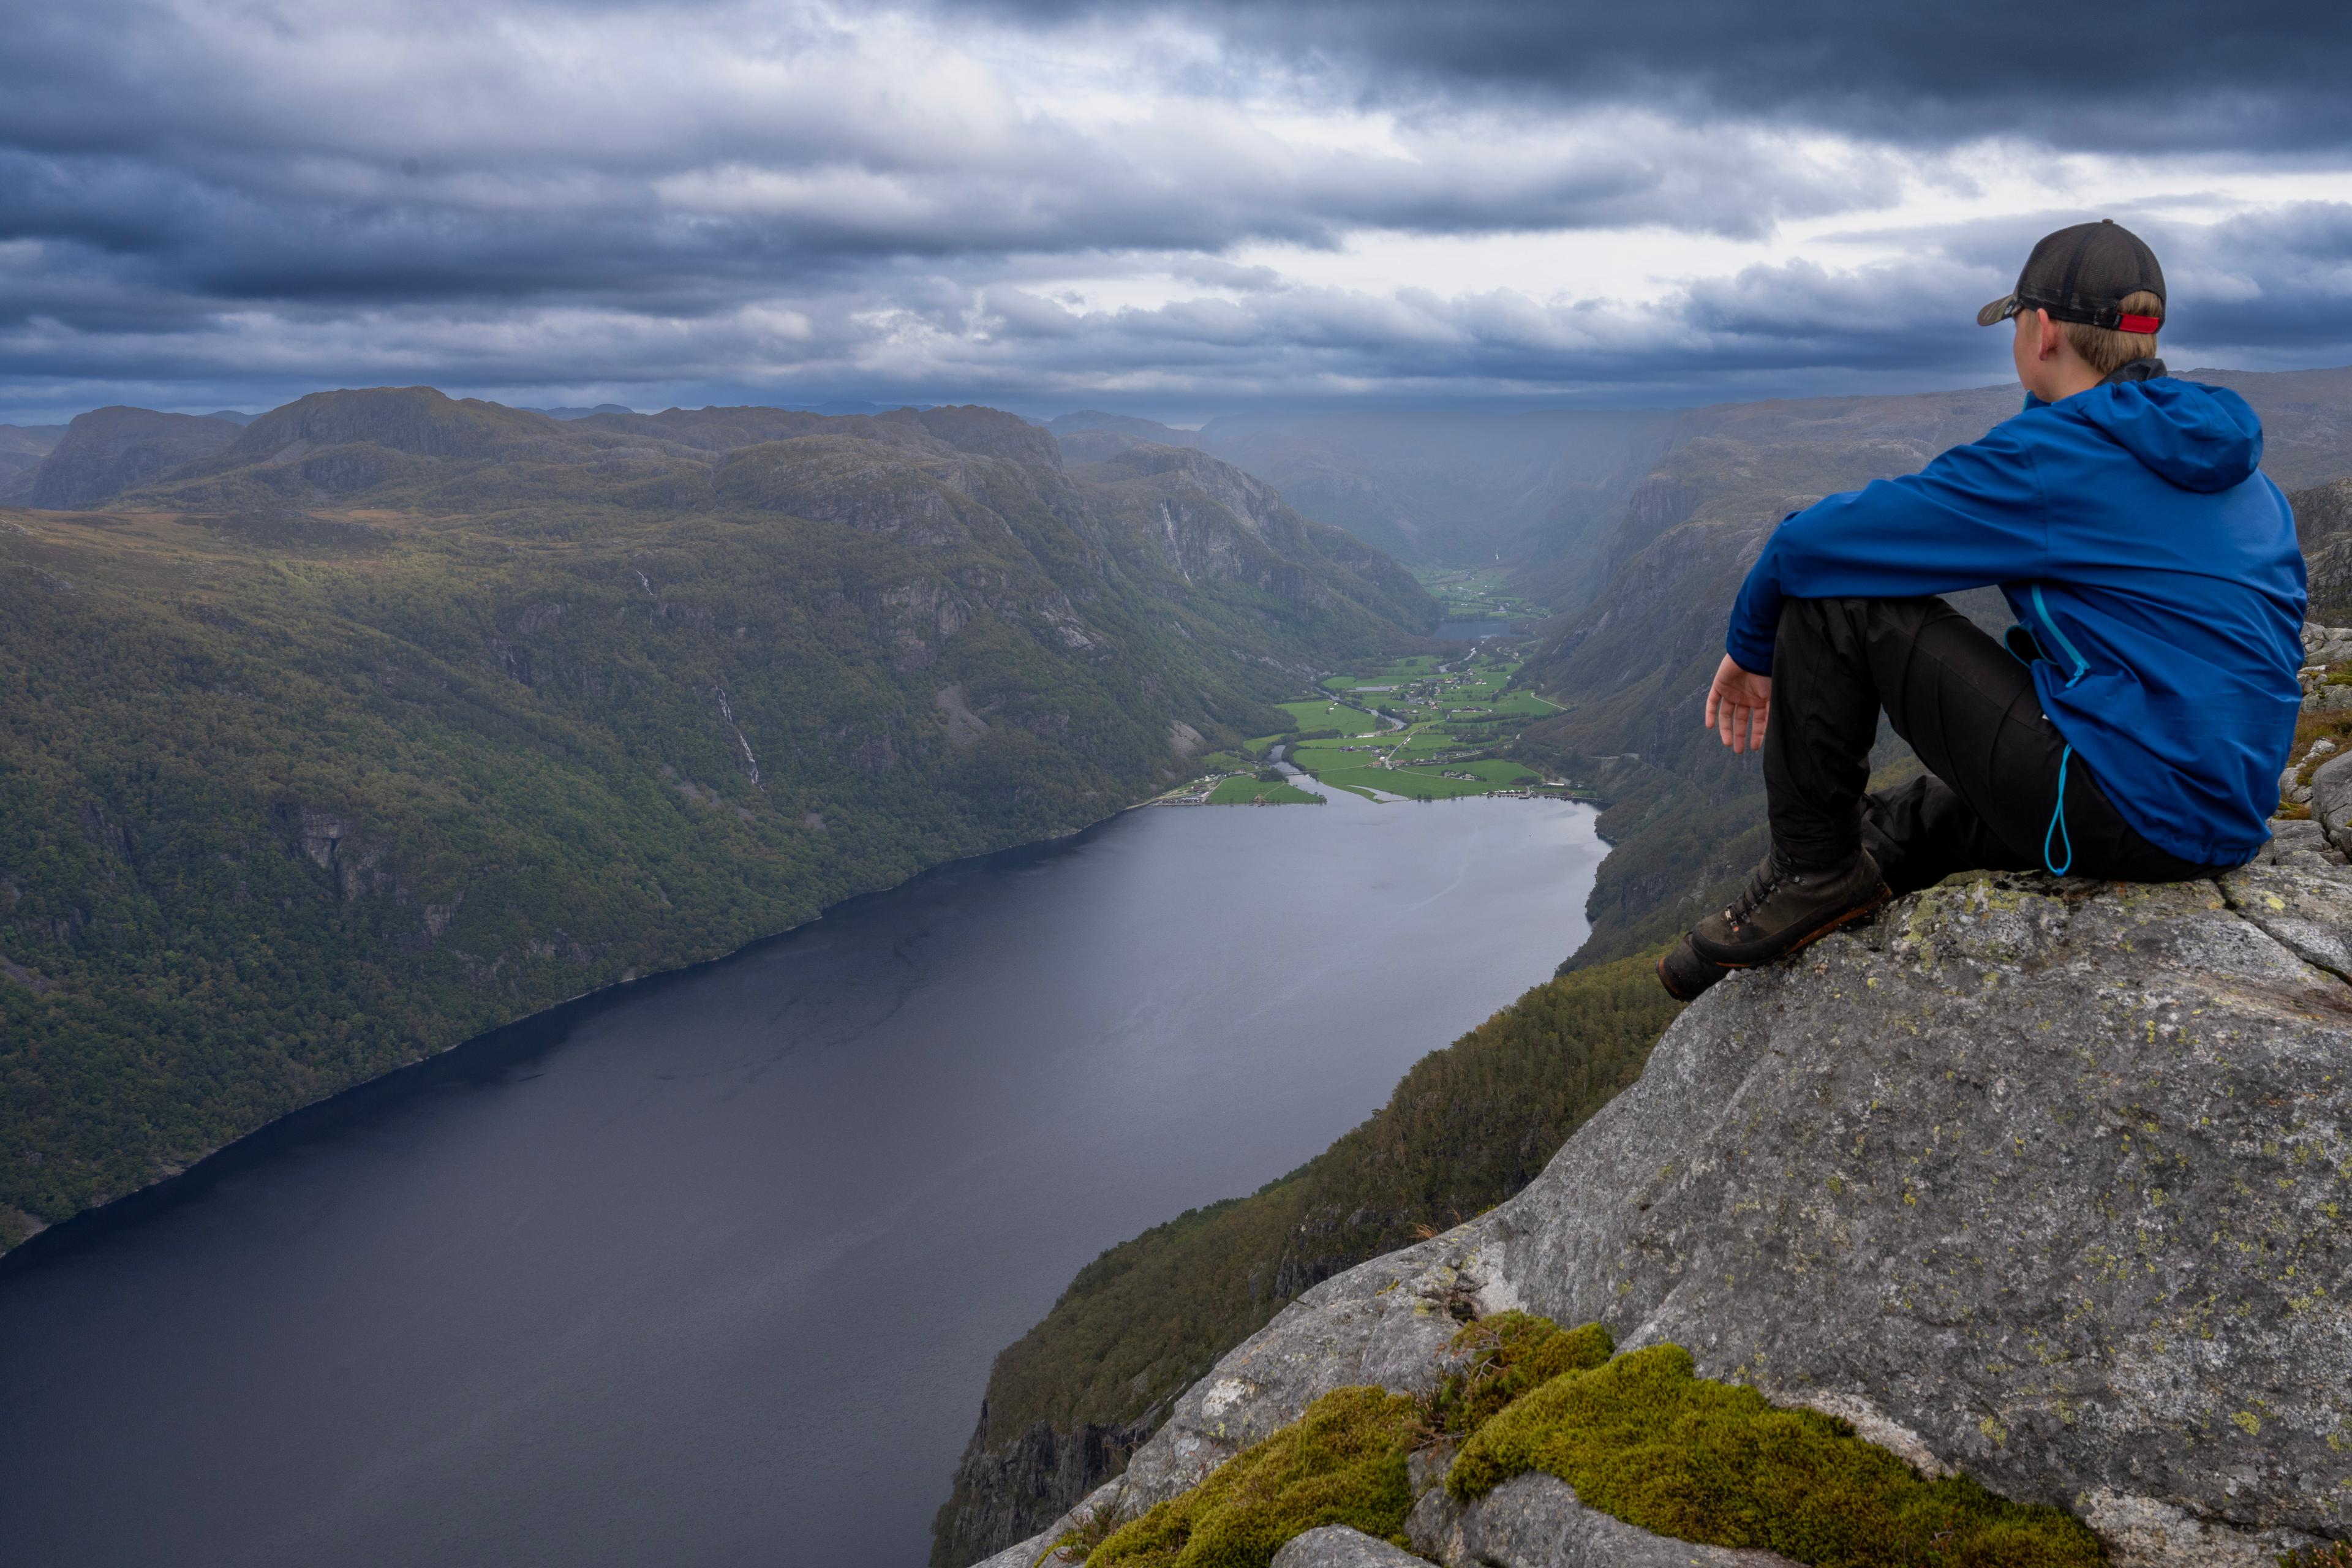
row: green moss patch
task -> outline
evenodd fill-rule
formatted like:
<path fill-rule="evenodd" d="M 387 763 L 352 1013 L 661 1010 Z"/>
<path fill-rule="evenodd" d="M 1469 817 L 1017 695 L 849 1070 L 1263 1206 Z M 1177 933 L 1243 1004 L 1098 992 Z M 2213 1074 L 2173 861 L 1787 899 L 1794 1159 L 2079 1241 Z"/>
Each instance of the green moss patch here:
<path fill-rule="evenodd" d="M 1450 1343 L 1454 1369 L 1432 1394 L 1405 1398 L 1371 1386 L 1339 1389 L 1311 1405 L 1299 1420 L 1235 1457 L 1198 1487 L 1096 1541 L 1066 1535 L 1093 1568 L 1265 1568 L 1284 1543 L 1304 1531 L 1336 1522 L 1399 1542 L 1413 1500 L 1406 1463 L 1413 1449 L 1444 1439 L 1463 1444 L 1444 1484 L 1457 1500 L 1473 1502 L 1515 1475 L 1543 1470 L 1570 1483 L 1585 1504 L 1661 1535 L 1707 1544 L 1769 1550 L 1814 1568 L 2100 1568 L 2105 1551 L 2085 1525 L 2056 1508 L 2010 1504 L 1967 1478 L 1923 1479 L 1895 1455 L 1862 1440 L 1848 1423 L 1812 1411 L 1775 1407 L 1751 1388 L 1696 1378 L 1689 1352 L 1668 1343 L 1618 1356 L 1601 1324 L 1568 1330 L 1535 1315 L 1507 1311 L 1470 1323 Z M 2285 1568 L 2352 1568 L 2341 1555 Z"/>
<path fill-rule="evenodd" d="M 1407 1456 L 1423 1431 L 1421 1402 L 1365 1386 L 1338 1389 L 1312 1404 L 1298 1421 L 1234 1458 L 1191 1491 L 1158 1505 L 1112 1533 L 1087 1556 L 1091 1568 L 1128 1563 L 1135 1568 L 1265 1568 L 1283 1543 L 1307 1530 L 1328 1524 L 1346 1524 L 1371 1535 L 1398 1541 L 1413 1500 L 1407 1472 Z"/>
<path fill-rule="evenodd" d="M 1769 1550 L 1816 1568 L 1894 1568 L 1897 1565 L 1949 1564 L 1956 1568 L 2084 1568 L 2105 1562 L 2104 1548 L 2084 1524 L 2054 1508 L 2010 1504 L 1965 1477 L 1925 1480 L 1895 1455 L 1861 1440 L 1847 1423 L 1811 1411 L 1777 1408 L 1748 1388 L 1696 1378 L 1688 1352 L 1667 1343 L 1631 1352 L 1588 1370 L 1563 1372 L 1510 1403 L 1478 1427 L 1450 1470 L 1446 1487 L 1461 1501 L 1480 1498 L 1514 1475 L 1539 1469 L 1569 1482 L 1586 1504 L 1656 1533 L 1706 1544 Z"/>

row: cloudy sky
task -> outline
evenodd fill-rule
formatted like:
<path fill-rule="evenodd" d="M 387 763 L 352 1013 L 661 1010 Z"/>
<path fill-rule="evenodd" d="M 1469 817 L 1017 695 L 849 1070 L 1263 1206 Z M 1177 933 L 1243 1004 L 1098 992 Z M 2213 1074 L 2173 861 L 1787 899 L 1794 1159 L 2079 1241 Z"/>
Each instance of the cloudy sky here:
<path fill-rule="evenodd" d="M 111 401 L 177 409 L 262 408 L 320 386 L 421 383 L 521 404 L 980 400 L 1038 414 L 1099 405 L 1182 421 L 1280 402 L 1405 405 L 1678 403 L 1778 394 L 1981 384 L 2006 375 L 2005 345 L 1970 322 L 2045 229 L 2114 216 L 2156 244 L 2171 284 L 2173 363 L 2279 369 L 2352 361 L 2352 6 L 2144 3 L 2130 8 L 1803 0 L 1534 3 L 804 5 L 789 0 L 15 0 L 0 49 L 0 422 L 38 422 Z"/>

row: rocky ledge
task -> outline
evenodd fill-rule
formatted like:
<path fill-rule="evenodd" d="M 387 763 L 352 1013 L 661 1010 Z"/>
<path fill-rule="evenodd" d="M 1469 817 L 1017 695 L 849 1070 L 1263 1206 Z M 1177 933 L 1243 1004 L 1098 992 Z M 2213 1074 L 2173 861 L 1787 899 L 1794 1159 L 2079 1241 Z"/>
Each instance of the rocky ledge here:
<path fill-rule="evenodd" d="M 1663 1037 L 1641 1079 L 1579 1131 L 1520 1195 L 1449 1233 L 1352 1269 L 1311 1290 L 1192 1386 L 1126 1470 L 1046 1532 L 988 1560 L 988 1568 L 1031 1568 L 1066 1528 L 1139 1515 L 1344 1384 L 1427 1391 L 1460 1320 L 1515 1309 L 1607 1327 L 1623 1349 L 1675 1342 L 1694 1353 L 1699 1373 L 1840 1416 L 1925 1473 L 1963 1470 L 2015 1500 L 2057 1504 L 2085 1519 L 2119 1564 L 2261 1564 L 2281 1550 L 2352 1530 L 2352 873 L 2312 822 L 2284 824 L 2260 860 L 2217 881 L 2145 887 L 2021 875 L 1952 879 L 1778 967 L 1736 975 L 1686 1011 Z M 1417 1508 L 1412 1538 L 1425 1558 L 1515 1567 L 1653 1559 L 1634 1552 L 1548 1478 L 1524 1478 L 1485 1500 L 1493 1519 Z M 1391 1562 L 1397 1550 L 1321 1531 L 1295 1542 L 1285 1563 Z M 1673 1542 L 1675 1562 L 1724 1557 Z M 1415 1466 L 1424 1490 L 1443 1468 Z"/>

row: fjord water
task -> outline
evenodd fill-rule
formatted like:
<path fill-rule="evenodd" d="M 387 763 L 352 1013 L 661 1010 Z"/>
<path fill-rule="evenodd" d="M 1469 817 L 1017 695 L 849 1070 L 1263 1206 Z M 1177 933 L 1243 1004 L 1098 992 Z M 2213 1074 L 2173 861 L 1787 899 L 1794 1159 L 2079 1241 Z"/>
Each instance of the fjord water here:
<path fill-rule="evenodd" d="M 1077 1268 L 1106 1247 L 1191 1205 L 1244 1193 L 1297 1165 L 1383 1100 L 1402 1069 L 1537 982 L 1582 938 L 1581 907 L 1601 852 L 1589 808 L 1549 800 L 1378 805 L 1336 791 L 1328 806 L 1133 811 L 1072 838 L 951 866 L 704 969 L 619 990 L 498 1033 L 264 1131 L 163 1192 L 79 1222 L 0 1266 L 0 1500 L 8 1562 L 33 1565 L 919 1564 L 996 1350 L 1040 1317 Z"/>

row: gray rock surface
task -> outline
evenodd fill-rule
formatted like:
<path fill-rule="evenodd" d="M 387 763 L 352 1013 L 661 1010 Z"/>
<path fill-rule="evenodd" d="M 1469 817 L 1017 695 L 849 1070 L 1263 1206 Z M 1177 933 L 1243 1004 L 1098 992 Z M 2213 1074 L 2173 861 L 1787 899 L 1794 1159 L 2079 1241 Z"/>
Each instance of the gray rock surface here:
<path fill-rule="evenodd" d="M 2224 879 L 2153 888 L 2017 875 L 1954 879 L 1783 964 L 1733 976 L 1675 1022 L 1638 1081 L 1578 1132 L 1523 1194 L 1463 1227 L 1325 1281 L 1217 1364 L 1095 1502 L 1129 1518 L 1285 1423 L 1328 1387 L 1373 1381 L 1402 1393 L 1428 1386 L 1456 1310 L 1529 1310 L 1569 1323 L 1601 1320 L 1626 1349 L 1669 1340 L 1690 1348 L 1701 1372 L 1836 1414 L 1925 1470 L 1965 1469 L 2010 1497 L 2072 1508 L 2104 1533 L 2119 1563 L 2225 1563 L 2352 1528 L 2352 989 L 2338 974 L 2352 940 L 2352 871 L 2322 859 L 2306 831 L 2284 832 L 2256 864 Z"/>
<path fill-rule="evenodd" d="M 2306 622 L 2301 632 L 2306 665 L 2316 666 L 2352 660 L 2352 628 L 2326 626 L 2315 622 Z M 2336 488 L 2344 493 L 2352 494 L 2352 482 L 2338 481 Z"/>
<path fill-rule="evenodd" d="M 1346 1526 L 1334 1525 L 1309 1530 L 1286 1542 L 1273 1557 L 1271 1568 L 1427 1568 L 1424 1560 L 1394 1545 Z"/>
<path fill-rule="evenodd" d="M 2318 824 L 2323 834 L 2337 849 L 2352 852 L 2352 751 L 2324 762 L 2310 779 L 2312 819 Z M 2338 688 L 2337 690 L 2352 691 L 2352 688 Z"/>
<path fill-rule="evenodd" d="M 1581 1504 L 1572 1486 L 1550 1475 L 1538 1473 L 1516 1476 L 1468 1508 L 1445 1508 L 1443 1531 L 1428 1531 L 1429 1514 L 1417 1510 L 1415 1521 L 1424 1529 L 1407 1531 L 1418 1552 L 1450 1568 L 1793 1568 L 1789 1560 L 1772 1552 L 1707 1546 L 1657 1535 Z"/>

